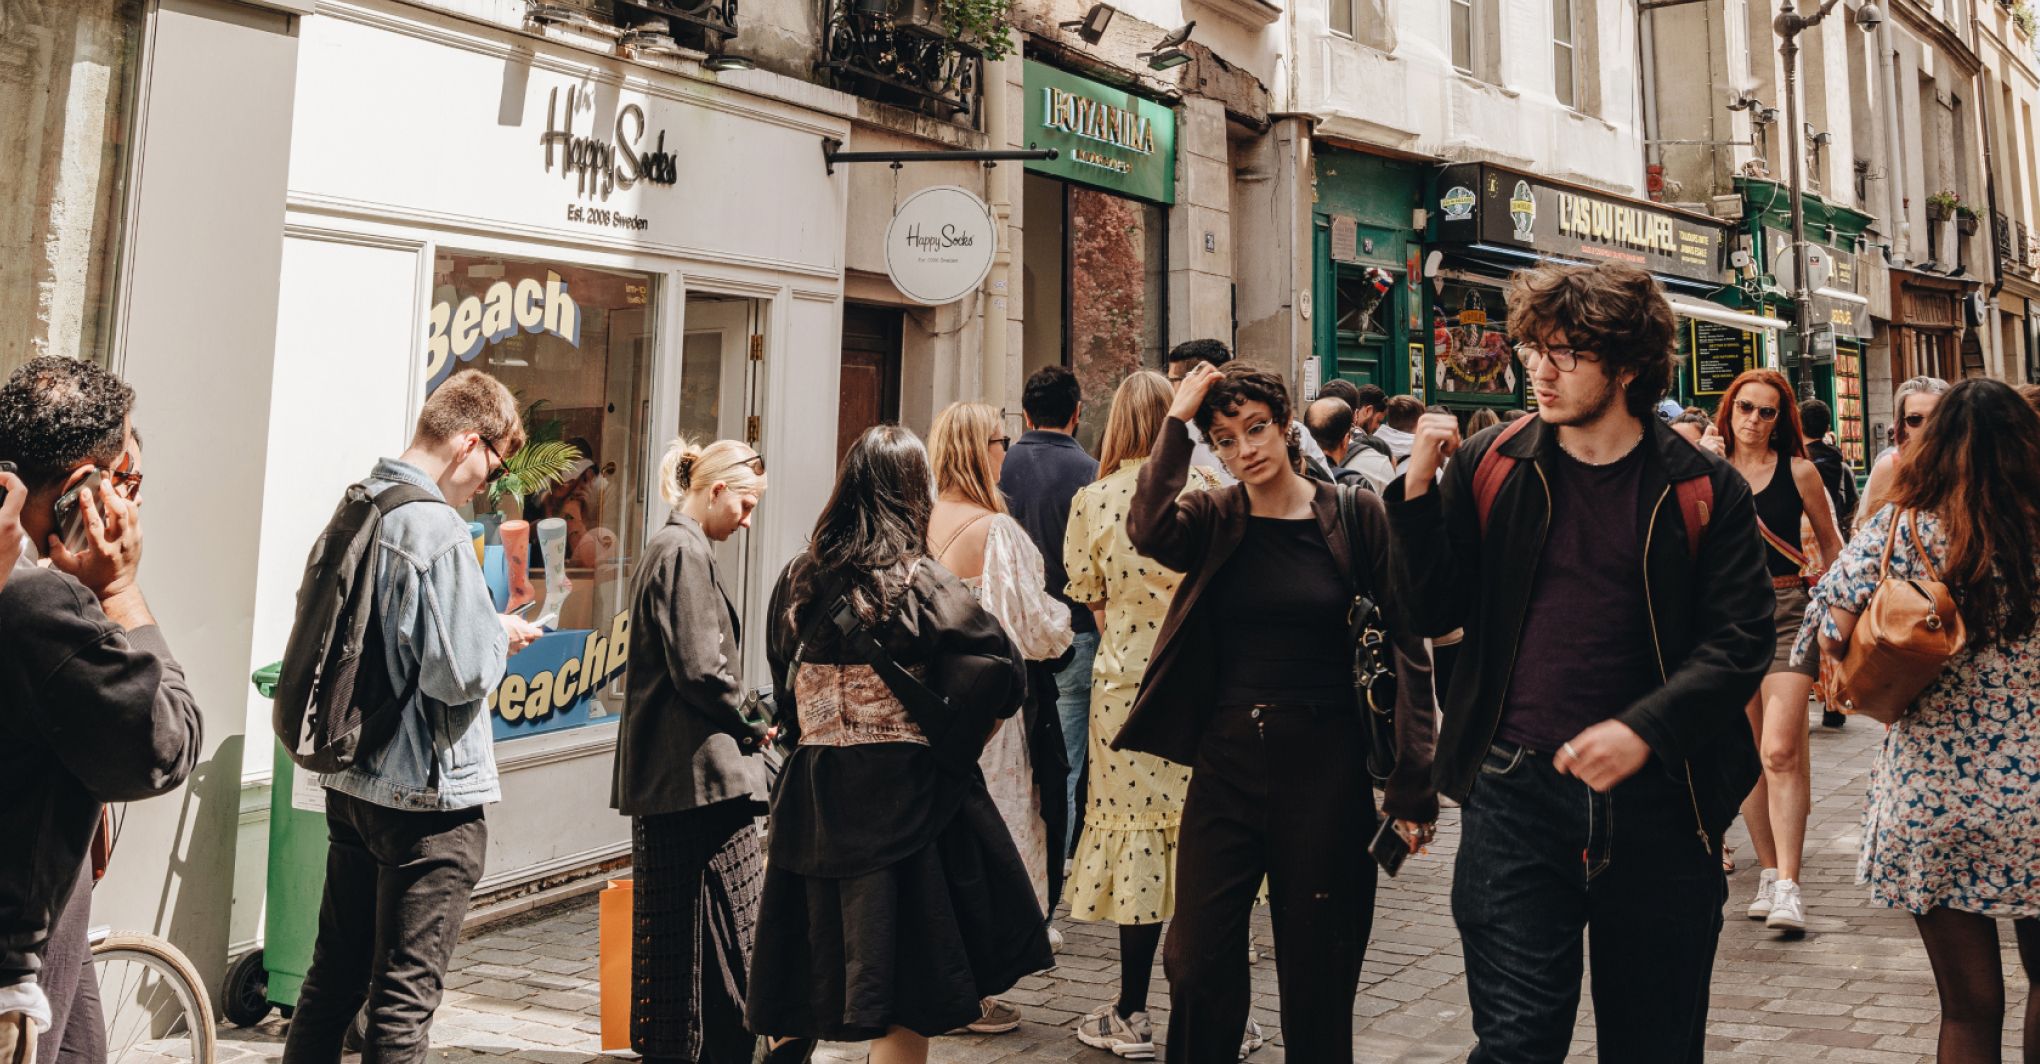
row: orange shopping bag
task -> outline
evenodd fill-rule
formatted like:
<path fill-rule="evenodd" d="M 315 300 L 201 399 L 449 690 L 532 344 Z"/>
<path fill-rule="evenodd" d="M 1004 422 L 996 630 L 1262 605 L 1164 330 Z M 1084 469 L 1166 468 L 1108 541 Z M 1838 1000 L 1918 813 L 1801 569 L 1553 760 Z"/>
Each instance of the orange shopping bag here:
<path fill-rule="evenodd" d="M 599 896 L 598 934 L 599 938 L 600 1049 L 605 1052 L 629 1048 L 632 984 L 633 880 L 610 880 Z"/>

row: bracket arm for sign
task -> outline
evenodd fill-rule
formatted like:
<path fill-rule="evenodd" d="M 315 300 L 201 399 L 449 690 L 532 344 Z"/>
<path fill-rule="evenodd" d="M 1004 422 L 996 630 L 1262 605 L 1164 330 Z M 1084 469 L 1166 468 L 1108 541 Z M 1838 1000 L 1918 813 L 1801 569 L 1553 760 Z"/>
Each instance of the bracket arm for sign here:
<path fill-rule="evenodd" d="M 895 169 L 906 162 L 982 162 L 988 169 L 1001 161 L 1045 161 L 1059 158 L 1058 149 L 972 150 L 932 150 L 879 152 L 841 151 L 842 142 L 834 138 L 823 138 L 821 143 L 826 172 L 833 176 L 837 164 L 889 162 Z"/>

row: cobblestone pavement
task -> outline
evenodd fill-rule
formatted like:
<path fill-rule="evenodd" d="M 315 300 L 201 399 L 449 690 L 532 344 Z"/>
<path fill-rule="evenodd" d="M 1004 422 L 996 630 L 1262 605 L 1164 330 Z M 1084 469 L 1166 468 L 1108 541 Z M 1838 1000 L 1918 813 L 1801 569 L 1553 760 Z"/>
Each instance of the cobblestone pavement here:
<path fill-rule="evenodd" d="M 1907 916 L 1871 905 L 1854 880 L 1862 795 L 1881 727 L 1858 719 L 1839 733 L 1815 727 L 1812 739 L 1816 781 L 1804 886 L 1811 926 L 1803 940 L 1784 940 L 1740 916 L 1756 881 L 1746 837 L 1732 835 L 1743 860 L 1731 880 L 1729 917 L 1718 956 L 1708 1044 L 1710 1061 L 1755 1057 L 1895 1064 L 1931 1061 L 1938 1015 L 1928 963 Z M 591 899 L 480 933 L 461 944 L 432 1036 L 441 1058 L 455 1064 L 503 1056 L 545 1064 L 584 1064 L 599 1060 L 595 906 Z M 1472 1044 L 1462 960 L 1449 912 L 1450 859 L 1458 838 L 1456 816 L 1448 811 L 1432 855 L 1412 862 L 1398 879 L 1383 884 L 1360 996 L 1356 1002 L 1356 1054 L 1365 1063 L 1463 1061 Z M 1069 1030 L 1080 1016 L 1116 996 L 1115 935 L 1110 927 L 1064 922 L 1066 943 L 1054 971 L 1025 979 L 1006 999 L 1021 1007 L 1027 1022 L 1011 1035 L 939 1038 L 931 1059 L 949 1064 L 1116 1060 L 1077 1042 Z M 1258 1064 L 1283 1062 L 1272 940 L 1264 909 L 1255 921 L 1254 1015 L 1267 1031 L 1270 1043 L 1251 1058 Z M 221 1064 L 249 1064 L 278 1057 L 283 1021 L 273 1016 L 256 1029 L 222 1028 Z M 2028 989 L 2018 972 L 2007 929 L 2008 1047 L 2018 1044 L 2016 1026 Z M 1574 1058 L 1593 1058 L 1591 1009 L 1583 1005 Z M 827 1064 L 864 1061 L 862 1048 L 830 1046 L 814 1058 Z M 1165 1013 L 1166 984 L 1157 970 L 1154 991 L 1158 1031 Z"/>

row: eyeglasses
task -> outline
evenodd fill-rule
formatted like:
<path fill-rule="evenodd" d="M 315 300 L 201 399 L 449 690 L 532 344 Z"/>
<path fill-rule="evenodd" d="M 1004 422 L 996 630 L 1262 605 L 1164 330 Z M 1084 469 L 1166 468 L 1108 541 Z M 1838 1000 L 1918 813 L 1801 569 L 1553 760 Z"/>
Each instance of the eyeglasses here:
<path fill-rule="evenodd" d="M 1010 450 L 1011 440 L 1008 436 L 993 437 L 988 441 L 988 445 L 996 445 L 1003 450 Z"/>
<path fill-rule="evenodd" d="M 490 455 L 495 458 L 496 466 L 488 473 L 483 484 L 494 484 L 507 474 L 507 464 L 502 456 L 485 436 L 477 433 L 477 439 L 487 450 Z"/>
<path fill-rule="evenodd" d="M 130 458 L 124 453 L 115 468 L 103 471 L 104 476 L 112 480 L 115 492 L 130 502 L 138 501 L 144 477 L 144 473 L 129 468 Z"/>
<path fill-rule="evenodd" d="M 1273 427 L 1272 421 L 1262 420 L 1248 427 L 1243 434 L 1244 441 L 1257 448 L 1269 441 Z M 1229 459 L 1239 452 L 1242 441 L 1239 437 L 1214 438 L 1211 445 L 1213 451 L 1220 459 Z"/>
<path fill-rule="evenodd" d="M 1570 346 L 1547 346 L 1529 340 L 1516 345 L 1514 351 L 1518 361 L 1528 369 L 1533 369 L 1532 359 L 1549 359 L 1559 372 L 1572 372 L 1580 361 L 1598 361 L 1597 357 Z"/>
<path fill-rule="evenodd" d="M 754 452 L 749 458 L 740 460 L 737 464 L 747 466 L 757 475 L 764 476 L 766 471 L 765 461 L 761 455 Z"/>
<path fill-rule="evenodd" d="M 1738 398 L 1735 402 L 1735 409 L 1737 413 L 1746 416 L 1754 413 L 1760 421 L 1767 422 L 1775 421 L 1779 414 L 1779 408 L 1770 406 L 1759 406 L 1750 400 Z"/>

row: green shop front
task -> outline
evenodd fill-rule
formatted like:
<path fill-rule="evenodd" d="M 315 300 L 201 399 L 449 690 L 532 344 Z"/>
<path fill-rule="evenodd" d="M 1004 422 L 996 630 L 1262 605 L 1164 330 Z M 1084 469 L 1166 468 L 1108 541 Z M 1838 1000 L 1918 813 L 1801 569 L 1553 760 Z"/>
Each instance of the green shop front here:
<path fill-rule="evenodd" d="M 1424 394 L 1424 347 L 1411 341 L 1424 335 L 1420 263 L 1414 258 L 1418 235 L 1411 227 L 1414 211 L 1421 206 L 1430 165 L 1337 148 L 1320 143 L 1314 147 L 1314 171 L 1312 325 L 1314 364 L 1306 367 L 1306 377 L 1315 372 L 1318 383 L 1339 376 L 1359 384 L 1376 384 L 1389 394 Z"/>
<path fill-rule="evenodd" d="M 1057 149 L 1058 159 L 1027 162 L 1023 188 L 1023 340 L 1025 373 L 1053 364 L 1068 366 L 1078 376 L 1085 406 L 1078 437 L 1095 453 L 1117 385 L 1133 371 L 1161 366 L 1167 340 L 1167 265 L 1168 211 L 1176 196 L 1176 112 L 1154 100 L 1032 60 L 1025 61 L 1024 141 L 1035 147 Z"/>
<path fill-rule="evenodd" d="M 1734 293 L 1729 227 L 1717 219 L 1583 187 L 1492 164 L 1454 164 L 1434 172 L 1426 199 L 1427 239 L 1421 253 L 1422 332 L 1410 342 L 1412 364 L 1422 358 L 1424 388 L 1411 391 L 1460 412 L 1489 408 L 1523 408 L 1534 403 L 1512 354 L 1516 338 L 1507 334 L 1506 281 L 1514 271 L 1549 262 L 1578 264 L 1623 263 L 1652 273 L 1662 284 L 1679 320 L 1678 339 L 1684 367 L 1675 396 L 1682 399 L 1725 387 L 1737 373 L 1760 364 L 1769 336 L 1783 327 L 1783 321 L 1738 310 L 1720 301 Z"/>
<path fill-rule="evenodd" d="M 1807 239 L 1816 251 L 1826 251 L 1826 263 L 1815 267 L 1809 281 L 1812 340 L 1803 361 L 1813 380 L 1815 396 L 1831 407 L 1838 446 L 1858 469 L 1866 468 L 1864 381 L 1865 346 L 1874 333 L 1865 276 L 1857 257 L 1872 217 L 1806 193 L 1802 196 Z M 1787 274 L 1791 241 L 1790 197 L 1784 184 L 1740 177 L 1735 183 L 1744 203 L 1743 226 L 1757 252 L 1760 279 L 1737 293 L 1751 310 L 1791 322 L 1793 279 Z M 1783 333 L 1776 363 L 1796 384 L 1802 360 L 1789 329 Z"/>

